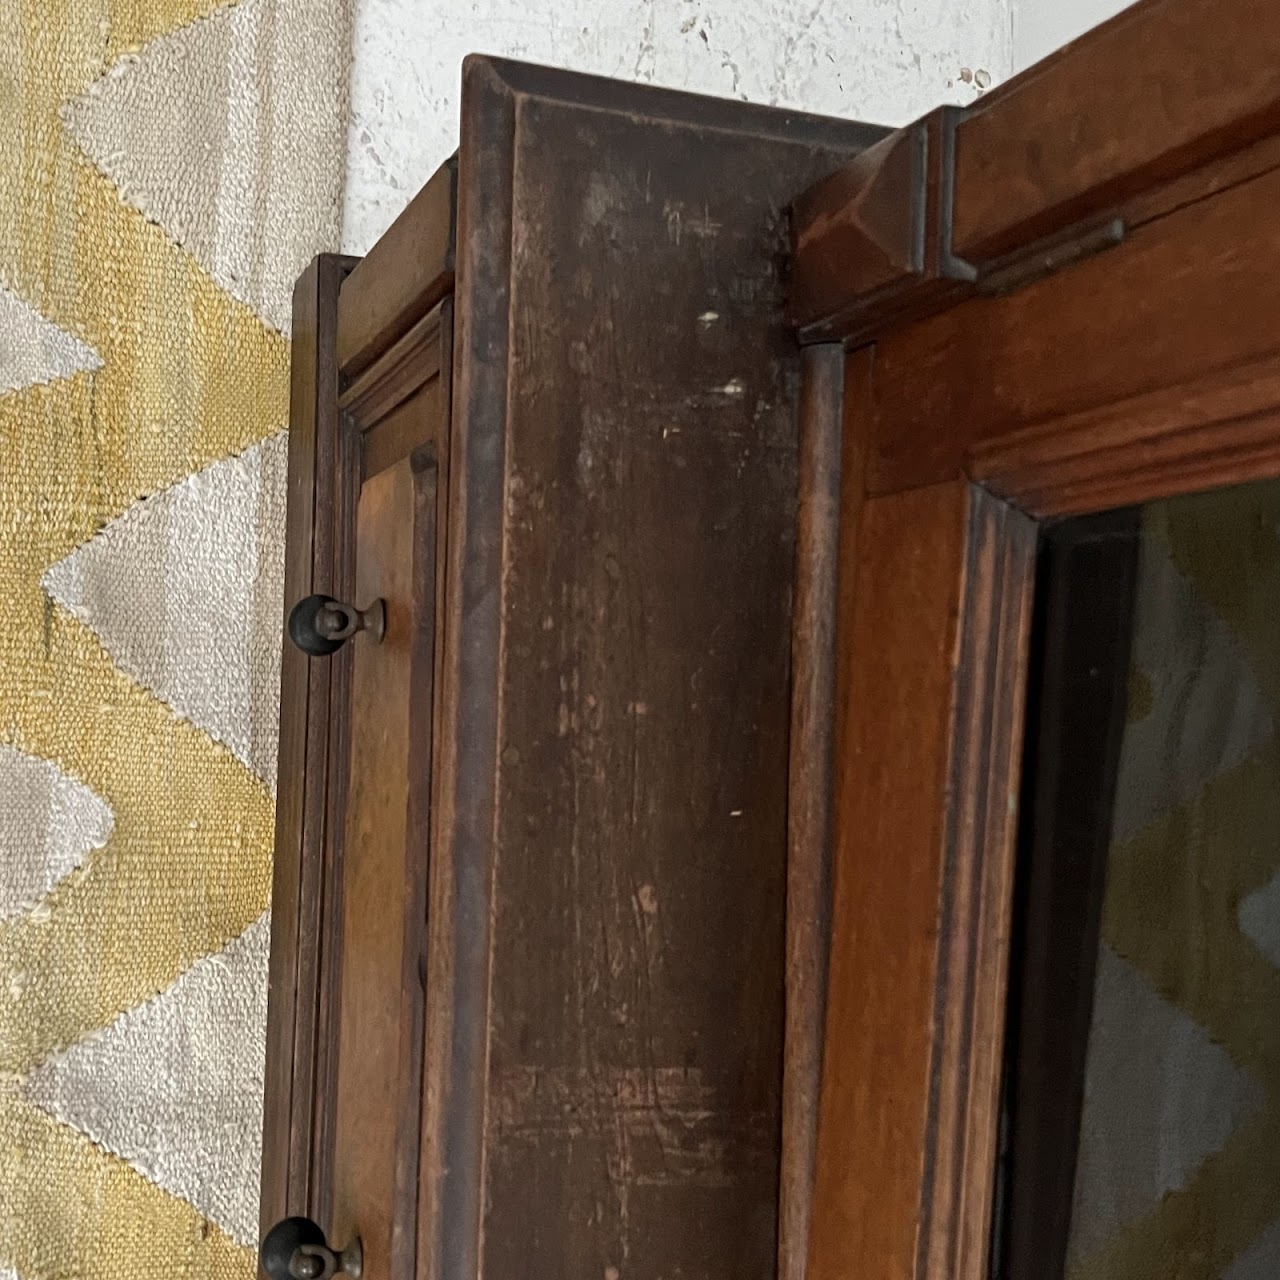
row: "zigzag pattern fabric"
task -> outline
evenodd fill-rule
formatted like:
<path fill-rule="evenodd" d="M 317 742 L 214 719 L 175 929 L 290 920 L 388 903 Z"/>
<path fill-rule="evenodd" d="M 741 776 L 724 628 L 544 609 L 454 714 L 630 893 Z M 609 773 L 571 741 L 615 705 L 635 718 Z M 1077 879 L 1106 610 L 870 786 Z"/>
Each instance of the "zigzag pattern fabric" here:
<path fill-rule="evenodd" d="M 283 556 L 289 305 L 292 281 L 313 254 L 338 246 L 347 130 L 352 0 L 0 0 L 0 408 L 0 924 L 0 1278 L 73 1276 L 87 1280 L 230 1280 L 254 1275 Z"/>

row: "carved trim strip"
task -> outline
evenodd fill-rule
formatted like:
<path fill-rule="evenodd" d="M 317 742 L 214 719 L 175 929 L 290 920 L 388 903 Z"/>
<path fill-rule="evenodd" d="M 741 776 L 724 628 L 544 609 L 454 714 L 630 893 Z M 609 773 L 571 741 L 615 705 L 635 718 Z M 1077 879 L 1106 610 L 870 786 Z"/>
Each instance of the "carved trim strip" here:
<path fill-rule="evenodd" d="M 992 1194 L 997 1152 L 999 1102 L 1026 673 L 1037 536 L 1035 522 L 979 488 L 970 494 L 970 524 L 954 696 L 938 953 L 929 1115 L 916 1275 L 921 1280 L 985 1280 L 988 1266 Z"/>

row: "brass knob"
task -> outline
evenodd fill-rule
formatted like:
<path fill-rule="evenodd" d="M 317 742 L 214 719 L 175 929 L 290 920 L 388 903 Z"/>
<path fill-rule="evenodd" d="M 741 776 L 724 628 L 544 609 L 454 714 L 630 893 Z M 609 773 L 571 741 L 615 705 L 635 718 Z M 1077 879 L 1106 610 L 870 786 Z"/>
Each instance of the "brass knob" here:
<path fill-rule="evenodd" d="M 363 1262 L 361 1243 L 358 1238 L 341 1251 L 335 1252 L 329 1247 L 324 1233 L 314 1221 L 304 1217 L 291 1217 L 283 1220 L 269 1231 L 260 1245 L 259 1260 L 262 1271 L 272 1280 L 327 1280 L 340 1275 L 359 1280 Z"/>
<path fill-rule="evenodd" d="M 385 634 L 386 616 L 385 603 L 380 598 L 364 611 L 326 595 L 316 594 L 303 599 L 291 611 L 288 623 L 288 633 L 291 640 L 302 651 L 312 656 L 328 656 L 340 649 L 345 642 L 359 632 L 366 632 L 378 643 Z"/>

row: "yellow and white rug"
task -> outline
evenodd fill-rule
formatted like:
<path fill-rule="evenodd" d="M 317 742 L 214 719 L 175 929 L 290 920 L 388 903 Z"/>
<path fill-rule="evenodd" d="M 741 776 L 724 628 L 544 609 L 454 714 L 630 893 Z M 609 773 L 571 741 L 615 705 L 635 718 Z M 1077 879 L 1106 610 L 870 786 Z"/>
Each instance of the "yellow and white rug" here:
<path fill-rule="evenodd" d="M 246 1277 L 252 1274 L 257 1200 L 280 629 L 289 297 L 292 280 L 315 252 L 337 247 L 347 120 L 351 0 L 0 0 L 0 1028 L 0 1278 L 4 1280 Z"/>

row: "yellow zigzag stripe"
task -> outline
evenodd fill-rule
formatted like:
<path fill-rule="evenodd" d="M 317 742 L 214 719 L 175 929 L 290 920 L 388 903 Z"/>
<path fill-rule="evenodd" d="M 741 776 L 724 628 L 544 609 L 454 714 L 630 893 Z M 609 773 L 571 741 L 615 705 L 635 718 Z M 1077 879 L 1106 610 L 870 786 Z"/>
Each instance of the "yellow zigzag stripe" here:
<path fill-rule="evenodd" d="M 106 11 L 107 41 L 104 60 L 110 65 L 122 54 L 136 50 L 156 38 L 188 24 L 198 17 L 206 16 L 221 7 L 232 7 L 221 0 L 111 0 L 102 6 Z"/>
<path fill-rule="evenodd" d="M 180 1276 L 211 1280 L 242 1280 L 251 1273 L 248 1255 L 213 1224 L 207 1223 L 183 1202 L 166 1194 L 123 1162 L 98 1149 L 87 1138 L 57 1123 L 19 1095 L 13 1084 L 0 1082 L 0 1129 L 7 1145 L 0 1165 L 0 1228 L 3 1232 L 3 1251 L 22 1277 L 75 1277 L 79 1280 L 156 1280 L 156 1276 Z M 10 1230 L 10 1223 L 22 1223 L 19 1231 Z"/>
<path fill-rule="evenodd" d="M 270 847 L 270 800 L 246 770 L 194 728 L 180 726 L 152 696 L 116 673 L 93 639 L 51 607 L 39 585 L 40 573 L 142 495 L 274 431 L 287 415 L 287 348 L 245 309 L 225 296 L 163 234 L 121 203 L 79 154 L 62 156 L 61 172 L 73 175 L 78 228 L 114 225 L 116 234 L 95 249 L 88 233 L 77 240 L 75 259 L 80 303 L 98 303 L 74 329 L 93 343 L 106 362 L 100 372 L 0 401 L 0 526 L 16 531 L 0 552 L 0 581 L 9 619 L 0 632 L 0 700 L 6 736 L 86 781 L 113 806 L 116 831 L 92 885 L 69 887 L 53 904 L 78 910 L 46 927 L 23 921 L 2 936 L 0 955 L 20 974 L 79 983 L 96 982 L 92 1000 L 71 1003 L 71 990 L 59 997 L 55 1025 L 10 1029 L 0 1059 L 9 1069 L 33 1065 L 42 1051 L 62 1045 L 171 982 L 197 956 L 224 944 L 264 906 Z M 87 971 L 68 966 L 134 919 L 148 926 L 119 958 L 109 950 Z M 89 927 L 78 909 L 92 902 L 99 925 L 78 941 L 69 936 Z M 90 976 L 116 958 L 126 961 L 118 973 Z M 120 874 L 109 892 L 96 883 L 113 867 Z M 181 933 L 193 920 L 204 922 L 190 938 Z M 238 909 L 227 911 L 228 895 L 239 898 Z"/>
<path fill-rule="evenodd" d="M 1275 1220 L 1274 1188 L 1280 1180 L 1280 1118 L 1273 1104 L 1267 1106 L 1251 1121 L 1236 1131 L 1220 1151 L 1206 1159 L 1187 1186 L 1164 1197 L 1152 1212 L 1116 1232 L 1097 1252 L 1069 1272 L 1069 1280 L 1218 1280 L 1235 1259 Z"/>
<path fill-rule="evenodd" d="M 1184 499 L 1166 517 L 1163 532 L 1175 564 L 1194 583 L 1197 591 L 1220 613 L 1249 662 L 1272 716 L 1280 715 L 1280 654 L 1276 648 L 1275 606 L 1280 595 L 1280 485 L 1274 482 L 1241 486 Z M 1248 546 L 1247 555 L 1239 555 L 1240 546 Z"/>
<path fill-rule="evenodd" d="M 10 984 L 11 997 L 0 1031 L 0 1071 L 28 1072 L 48 1056 L 164 988 L 201 956 L 220 949 L 258 916 L 269 902 L 272 805 L 265 788 L 227 751 L 120 674 L 87 628 L 59 610 L 48 621 L 48 654 L 38 664 L 46 678 L 41 687 L 0 691 L 0 720 L 18 730 L 10 735 L 25 752 L 64 762 L 112 807 L 117 819 L 111 841 L 46 901 L 51 912 L 24 916 L 0 930 L 0 977 Z"/>
<path fill-rule="evenodd" d="M 92 345 L 105 362 L 99 372 L 0 399 L 0 598 L 7 617 L 0 631 L 0 736 L 82 778 L 111 805 L 116 820 L 112 840 L 54 893 L 41 910 L 0 930 L 0 1255 L 26 1276 L 73 1275 L 94 1279 L 246 1277 L 253 1260 L 187 1204 L 159 1190 L 120 1161 L 26 1103 L 15 1076 L 165 987 L 200 956 L 220 949 L 258 915 L 269 898 L 271 801 L 263 786 L 225 750 L 120 673 L 87 628 L 50 604 L 39 585 L 40 574 L 140 498 L 273 433 L 287 420 L 287 343 L 221 291 L 188 256 L 128 205 L 71 142 L 57 112 L 121 55 L 220 7 L 208 0 L 9 0 L 0 8 L 0 216 L 0 279 L 55 322 Z"/>
<path fill-rule="evenodd" d="M 44 474 L 15 477 L 26 496 L 40 494 L 60 506 L 61 527 L 50 527 L 48 549 L 55 561 L 137 500 L 230 453 L 240 451 L 286 425 L 288 412 L 288 343 L 264 326 L 251 310 L 222 292 L 189 256 L 126 204 L 62 131 L 59 121 L 52 192 L 27 196 L 0 177 L 0 227 L 17 242 L 0 248 L 0 274 L 47 316 L 92 345 L 105 362 L 77 397 L 63 385 L 4 398 L 19 420 L 8 432 L 15 462 L 43 463 Z M 54 429 L 49 440 L 15 439 L 25 422 L 28 436 L 41 426 Z M 60 223 L 69 224 L 65 239 L 55 235 Z M 7 506 L 19 496 L 6 490 Z"/>

